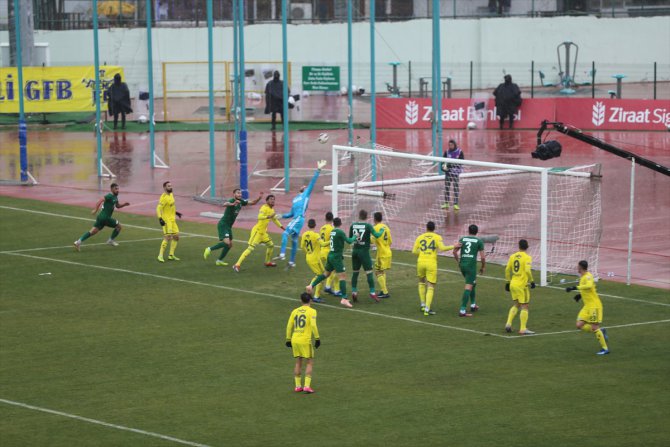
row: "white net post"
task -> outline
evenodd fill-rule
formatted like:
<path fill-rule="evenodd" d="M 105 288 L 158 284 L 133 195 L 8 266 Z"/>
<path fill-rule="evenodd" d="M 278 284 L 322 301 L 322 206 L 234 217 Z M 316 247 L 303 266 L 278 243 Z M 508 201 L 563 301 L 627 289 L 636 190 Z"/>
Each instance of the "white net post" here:
<path fill-rule="evenodd" d="M 436 222 L 436 231 L 450 242 L 466 234 L 469 223 L 480 226 L 479 236 L 486 242 L 487 261 L 505 265 L 510 254 L 517 251 L 520 238 L 530 242 L 529 252 L 540 271 L 539 283 L 544 286 L 550 282 L 552 273 L 573 273 L 577 261 L 587 259 L 597 275 L 601 223 L 601 197 L 598 165 L 564 168 L 550 168 L 453 159 L 397 152 L 389 148 L 371 149 L 357 147 L 333 146 L 333 185 L 324 189 L 332 191 L 332 210 L 345 223 L 351 220 L 359 209 L 382 212 L 384 219 L 394 230 L 394 248 L 410 250 L 414 240 L 423 231 L 426 221 Z M 458 186 L 450 197 L 446 192 L 449 181 L 444 175 L 426 171 L 426 164 L 444 163 L 462 165 L 464 171 L 457 175 Z M 377 181 L 371 180 L 372 158 L 377 166 Z M 450 207 L 451 203 L 460 205 L 460 209 Z"/>

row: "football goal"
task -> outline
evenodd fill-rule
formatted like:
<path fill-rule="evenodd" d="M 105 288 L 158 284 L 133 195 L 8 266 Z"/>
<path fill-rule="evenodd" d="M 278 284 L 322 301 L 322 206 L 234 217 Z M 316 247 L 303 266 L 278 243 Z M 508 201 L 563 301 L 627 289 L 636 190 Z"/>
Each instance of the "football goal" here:
<path fill-rule="evenodd" d="M 398 152 L 390 148 L 376 145 L 374 149 L 361 147 L 332 146 L 332 185 L 325 188 L 332 192 L 332 212 L 346 223 L 355 220 L 359 209 L 365 209 L 371 214 L 379 210 L 392 231 L 394 249 L 410 250 L 416 237 L 424 232 L 427 221 L 434 221 L 438 233 L 449 243 L 465 235 L 470 224 L 479 226 L 479 235 L 486 244 L 486 260 L 505 265 L 511 253 L 517 252 L 519 239 L 528 239 L 535 269 L 540 269 L 540 285 L 546 285 L 552 273 L 574 273 L 577 261 L 587 259 L 591 269 L 597 276 L 600 237 L 602 228 L 600 166 L 594 165 L 558 168 L 550 168 L 453 159 Z M 452 177 L 447 200 L 444 166 L 446 162 L 462 166 L 456 193 Z"/>

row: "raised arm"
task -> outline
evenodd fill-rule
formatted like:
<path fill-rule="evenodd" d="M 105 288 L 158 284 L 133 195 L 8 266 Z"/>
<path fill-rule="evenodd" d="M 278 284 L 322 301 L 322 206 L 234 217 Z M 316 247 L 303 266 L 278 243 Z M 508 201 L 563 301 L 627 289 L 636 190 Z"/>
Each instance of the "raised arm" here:
<path fill-rule="evenodd" d="M 259 196 L 254 200 L 249 202 L 250 205 L 254 205 L 258 203 L 261 199 L 263 195 L 263 194 L 262 190 L 259 194 Z"/>
<path fill-rule="evenodd" d="M 309 197 L 315 185 L 320 173 L 322 168 L 321 163 L 323 162 L 319 161 L 317 165 L 318 167 L 314 174 L 313 178 L 312 179 L 307 187 L 303 193 L 304 197 Z"/>

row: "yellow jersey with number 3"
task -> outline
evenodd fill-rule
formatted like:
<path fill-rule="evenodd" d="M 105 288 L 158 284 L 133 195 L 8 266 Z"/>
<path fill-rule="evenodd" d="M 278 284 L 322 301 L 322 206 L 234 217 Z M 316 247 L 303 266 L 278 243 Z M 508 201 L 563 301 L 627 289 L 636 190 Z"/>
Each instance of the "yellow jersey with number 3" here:
<path fill-rule="evenodd" d="M 288 320 L 286 331 L 286 340 L 291 340 L 292 343 L 311 343 L 312 337 L 313 335 L 315 339 L 319 339 L 319 334 L 317 324 L 317 311 L 311 307 L 306 305 L 304 305 L 294 309 Z"/>

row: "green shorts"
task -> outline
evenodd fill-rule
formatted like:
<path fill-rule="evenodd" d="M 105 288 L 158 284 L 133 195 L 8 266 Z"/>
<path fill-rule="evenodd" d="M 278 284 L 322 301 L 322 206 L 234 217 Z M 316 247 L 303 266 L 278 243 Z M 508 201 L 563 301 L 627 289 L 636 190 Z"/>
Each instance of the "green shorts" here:
<path fill-rule="evenodd" d="M 364 271 L 371 271 L 373 263 L 368 250 L 352 250 L 352 271 L 359 271 L 362 265 Z"/>
<path fill-rule="evenodd" d="M 217 226 L 219 240 L 229 239 L 232 241 L 233 237 L 232 228 L 228 225 L 226 223 L 222 223 L 220 222 Z"/>
<path fill-rule="evenodd" d="M 93 226 L 99 230 L 102 230 L 105 226 L 110 227 L 115 227 L 119 224 L 118 220 L 115 219 L 110 217 L 102 217 L 98 216 Z"/>
<path fill-rule="evenodd" d="M 477 269 L 475 265 L 475 267 L 467 266 L 462 266 L 461 264 L 460 269 L 462 274 L 465 279 L 465 284 L 475 285 L 476 283 Z"/>
<path fill-rule="evenodd" d="M 333 255 L 329 254 L 325 266 L 325 270 L 330 272 L 334 271 L 338 273 L 346 272 L 343 261 L 343 255 Z"/>

